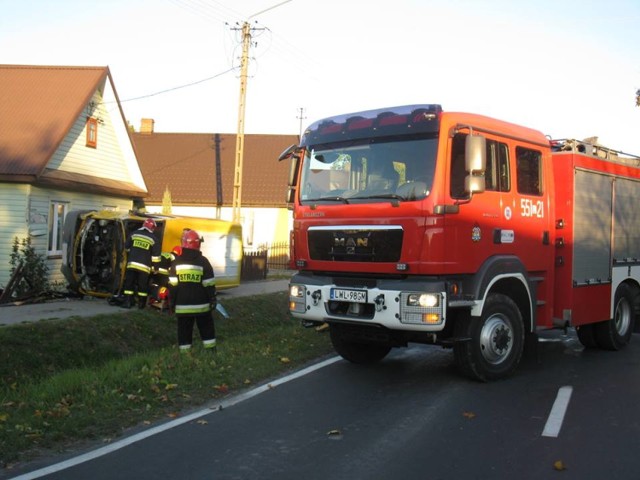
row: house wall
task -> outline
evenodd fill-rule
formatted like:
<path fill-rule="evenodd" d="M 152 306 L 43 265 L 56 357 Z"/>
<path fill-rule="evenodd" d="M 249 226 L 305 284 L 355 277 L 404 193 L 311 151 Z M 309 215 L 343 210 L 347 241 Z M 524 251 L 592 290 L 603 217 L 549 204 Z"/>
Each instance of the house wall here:
<path fill-rule="evenodd" d="M 25 238 L 28 233 L 27 220 L 28 200 L 29 191 L 31 187 L 26 184 L 0 184 L 0 288 L 3 288 L 7 283 L 10 277 L 11 266 L 10 261 L 14 237 Z"/>
<path fill-rule="evenodd" d="M 68 211 L 75 210 L 94 210 L 109 209 L 123 211 L 129 211 L 133 205 L 131 200 L 109 196 L 86 193 L 44 189 L 27 185 L 20 185 L 4 184 L 0 190 L 0 203 L 3 207 L 0 214 L 1 221 L 0 227 L 0 261 L 0 286 L 4 287 L 10 278 L 10 256 L 14 238 L 17 237 L 19 241 L 31 233 L 31 243 L 37 253 L 47 256 L 49 236 L 49 212 L 50 204 L 54 201 L 67 204 Z M 62 260 L 60 256 L 47 257 L 47 264 L 49 268 L 49 282 L 67 285 L 60 271 Z M 13 208 L 5 207 L 13 204 Z"/>
<path fill-rule="evenodd" d="M 32 236 L 32 245 L 37 246 L 37 251 L 46 255 L 49 236 L 49 209 L 52 201 L 67 203 L 67 211 L 78 210 L 100 210 L 107 209 L 121 211 L 128 211 L 133 207 L 132 200 L 103 195 L 96 195 L 91 193 L 69 192 L 43 189 L 33 187 L 29 203 L 29 230 L 39 236 Z M 53 257 L 47 257 L 47 264 L 49 268 L 49 282 L 67 284 L 60 270 L 62 259 L 59 255 Z M 47 229 L 45 235 L 38 235 L 43 229 Z M 45 225 L 40 223 L 44 217 Z"/>
<path fill-rule="evenodd" d="M 287 208 L 242 207 L 241 212 L 241 221 L 243 232 L 243 244 L 245 249 L 257 248 L 262 245 L 283 242 L 289 242 L 289 233 L 292 227 L 292 214 Z M 172 206 L 171 213 L 177 215 L 211 218 L 216 218 L 216 206 Z M 233 217 L 232 207 L 222 207 L 219 219 L 231 221 Z M 162 213 L 162 205 L 146 205 L 146 210 L 151 213 Z"/>

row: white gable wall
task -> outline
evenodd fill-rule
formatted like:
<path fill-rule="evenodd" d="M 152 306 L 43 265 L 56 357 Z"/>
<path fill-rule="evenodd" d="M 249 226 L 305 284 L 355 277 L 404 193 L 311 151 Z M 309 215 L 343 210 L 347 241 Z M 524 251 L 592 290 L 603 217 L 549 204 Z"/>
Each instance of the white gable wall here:
<path fill-rule="evenodd" d="M 94 107 L 88 106 L 75 122 L 70 131 L 48 163 L 47 168 L 132 183 L 141 189 L 147 190 L 129 137 L 126 131 L 126 125 L 116 104 L 107 103 L 98 90 L 92 100 Z M 86 146 L 86 124 L 88 115 L 98 119 L 97 149 Z M 112 92 L 109 98 L 114 98 Z"/>

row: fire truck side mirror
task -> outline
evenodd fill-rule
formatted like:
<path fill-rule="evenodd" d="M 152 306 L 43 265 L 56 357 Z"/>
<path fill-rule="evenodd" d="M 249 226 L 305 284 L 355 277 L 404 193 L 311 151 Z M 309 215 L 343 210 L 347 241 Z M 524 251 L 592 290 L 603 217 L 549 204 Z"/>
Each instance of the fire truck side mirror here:
<path fill-rule="evenodd" d="M 485 191 L 485 177 L 478 175 L 471 175 L 473 174 L 465 176 L 465 191 L 470 194 L 477 193 L 481 193 Z"/>
<path fill-rule="evenodd" d="M 467 135 L 465 142 L 465 168 L 467 175 L 465 178 L 465 190 L 468 194 L 481 193 L 485 191 L 485 179 L 484 174 L 486 167 L 486 141 L 485 137 L 477 135 Z"/>
<path fill-rule="evenodd" d="M 465 169 L 468 174 L 475 174 L 479 173 L 483 174 L 486 168 L 486 141 L 485 137 L 477 135 L 467 135 L 465 142 Z"/>
<path fill-rule="evenodd" d="M 293 204 L 295 200 L 295 196 L 296 188 L 292 186 L 289 186 L 287 190 L 286 199 L 286 203 L 289 205 Z"/>

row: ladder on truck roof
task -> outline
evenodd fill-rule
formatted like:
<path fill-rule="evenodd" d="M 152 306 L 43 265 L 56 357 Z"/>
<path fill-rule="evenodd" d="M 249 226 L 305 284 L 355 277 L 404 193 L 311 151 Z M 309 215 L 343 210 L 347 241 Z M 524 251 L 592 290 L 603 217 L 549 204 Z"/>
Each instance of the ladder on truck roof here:
<path fill-rule="evenodd" d="M 640 156 L 630 154 L 605 147 L 596 143 L 598 139 L 594 137 L 586 140 L 566 139 L 551 140 L 552 151 L 557 152 L 577 153 L 590 156 L 609 161 L 637 167 L 640 167 Z"/>

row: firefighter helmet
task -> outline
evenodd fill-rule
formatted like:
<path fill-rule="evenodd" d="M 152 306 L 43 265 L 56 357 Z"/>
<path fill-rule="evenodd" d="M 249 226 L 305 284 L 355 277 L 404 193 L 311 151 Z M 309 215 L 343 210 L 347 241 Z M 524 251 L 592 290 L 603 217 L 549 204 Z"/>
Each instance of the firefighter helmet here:
<path fill-rule="evenodd" d="M 150 218 L 147 218 L 144 222 L 142 226 L 142 228 L 145 228 L 151 232 L 154 232 L 157 226 L 156 221 Z"/>
<path fill-rule="evenodd" d="M 189 229 L 185 229 L 182 234 L 181 245 L 183 248 L 187 248 L 196 250 L 200 250 L 200 247 L 202 240 L 198 233 L 194 230 Z"/>

